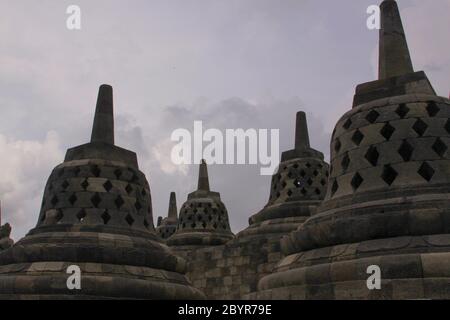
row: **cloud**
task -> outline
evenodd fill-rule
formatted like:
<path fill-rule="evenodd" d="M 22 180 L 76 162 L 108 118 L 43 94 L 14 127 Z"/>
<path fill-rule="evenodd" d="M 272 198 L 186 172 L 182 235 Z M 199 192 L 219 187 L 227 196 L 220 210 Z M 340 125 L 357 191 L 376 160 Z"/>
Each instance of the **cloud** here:
<path fill-rule="evenodd" d="M 58 135 L 55 131 L 49 131 L 43 141 L 19 140 L 0 134 L 0 166 L 2 169 L 2 182 L 0 185 L 0 198 L 2 201 L 2 212 L 3 216 L 2 221 L 11 223 L 13 227 L 13 237 L 17 239 L 30 229 L 35 226 L 39 212 L 40 204 L 42 200 L 42 193 L 48 176 L 55 165 L 62 161 L 63 156 Z"/>

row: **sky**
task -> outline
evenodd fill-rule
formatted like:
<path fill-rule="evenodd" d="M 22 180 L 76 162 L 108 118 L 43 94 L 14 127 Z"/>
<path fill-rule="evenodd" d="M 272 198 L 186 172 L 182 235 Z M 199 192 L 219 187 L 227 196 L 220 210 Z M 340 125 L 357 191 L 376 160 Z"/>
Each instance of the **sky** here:
<path fill-rule="evenodd" d="M 198 165 L 176 166 L 170 160 L 172 130 L 179 128 L 192 130 L 194 121 L 203 121 L 204 128 L 233 129 L 280 129 L 280 151 L 293 149 L 295 114 L 301 110 L 307 113 L 312 146 L 329 157 L 329 143 L 334 124 L 351 106 L 355 85 L 376 79 L 378 31 L 366 28 L 367 6 L 378 4 L 378 0 L 103 0 L 0 0 L 0 199 L 2 203 L 2 223 L 11 222 L 13 229 L 13 239 L 18 240 L 36 225 L 45 184 L 52 169 L 63 161 L 66 149 L 89 141 L 98 88 L 103 82 L 114 86 L 116 132 L 116 145 L 137 152 L 140 168 L 146 175 L 151 187 L 154 220 L 167 214 L 170 191 L 176 191 L 179 208 L 196 186 Z M 439 95 L 448 97 L 450 90 L 450 18 L 450 0 L 398 0 L 415 69 L 425 71 Z M 209 169 L 211 189 L 220 192 L 228 211 L 232 230 L 238 232 L 248 226 L 248 218 L 265 206 L 269 196 L 271 176 L 260 176 L 260 165 L 210 165 Z M 69 30 L 66 26 L 68 5 L 78 5 L 81 10 L 81 30 Z"/>

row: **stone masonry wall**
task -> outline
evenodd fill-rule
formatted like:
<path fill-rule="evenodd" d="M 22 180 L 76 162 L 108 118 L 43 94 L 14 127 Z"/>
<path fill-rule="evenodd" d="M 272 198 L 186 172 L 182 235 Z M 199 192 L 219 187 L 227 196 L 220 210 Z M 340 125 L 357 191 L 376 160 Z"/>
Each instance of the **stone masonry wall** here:
<path fill-rule="evenodd" d="M 271 272 L 276 263 L 281 260 L 280 239 L 281 235 L 262 236 L 258 236 L 235 238 L 224 245 L 200 248 L 188 247 L 172 247 L 175 253 L 183 257 L 189 261 L 188 271 L 187 275 L 193 286 L 205 293 L 208 299 L 243 299 L 247 294 L 256 291 L 258 280 Z"/>

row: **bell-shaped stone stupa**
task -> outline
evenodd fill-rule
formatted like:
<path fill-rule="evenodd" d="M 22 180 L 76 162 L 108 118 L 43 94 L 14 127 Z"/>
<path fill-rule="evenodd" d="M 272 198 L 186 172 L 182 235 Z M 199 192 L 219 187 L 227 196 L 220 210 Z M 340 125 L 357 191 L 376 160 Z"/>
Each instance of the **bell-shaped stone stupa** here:
<path fill-rule="evenodd" d="M 269 298 L 274 295 L 297 299 L 450 299 L 450 197 L 450 101 L 436 95 L 424 72 L 414 72 L 396 0 L 384 0 L 381 5 L 381 18 L 379 68 L 379 80 L 360 85 L 356 89 L 353 108 L 338 121 L 331 142 L 331 171 L 327 196 L 318 213 L 281 242 L 287 256 L 277 266 L 274 273 L 259 281 L 259 298 Z M 377 266 L 381 272 L 381 289 L 370 290 L 366 282 Z"/>
<path fill-rule="evenodd" d="M 272 176 L 272 180 L 269 200 L 267 204 L 261 211 L 254 215 L 249 219 L 250 227 L 238 234 L 237 237 L 241 237 L 261 234 L 286 234 L 294 230 L 315 212 L 325 196 L 327 187 L 328 173 L 329 166 L 324 160 L 324 155 L 320 152 L 310 147 L 309 136 L 305 112 L 298 112 L 296 119 L 295 142 L 295 149 L 283 152 L 277 172 Z"/>
<path fill-rule="evenodd" d="M 0 298 L 49 299 L 183 299 L 202 298 L 203 294 L 190 285 L 183 274 L 186 269 L 186 261 L 172 254 L 167 247 L 159 242 L 153 227 L 150 188 L 145 176 L 139 169 L 135 153 L 118 147 L 114 144 L 113 92 L 110 86 L 102 85 L 99 92 L 91 142 L 68 150 L 64 162 L 54 169 L 46 185 L 37 226 L 11 248 L 0 252 Z M 78 267 L 81 272 L 81 289 L 68 288 L 69 266 Z"/>
<path fill-rule="evenodd" d="M 163 239 L 167 239 L 173 235 L 177 229 L 178 219 L 177 214 L 178 216 L 177 209 L 176 196 L 175 192 L 171 192 L 170 196 L 168 214 L 166 218 L 159 217 L 158 219 L 159 223 L 156 229 L 157 234 Z"/>
<path fill-rule="evenodd" d="M 198 189 L 188 195 L 188 199 L 182 206 L 180 211 L 177 230 L 173 236 L 168 239 L 167 244 L 170 246 L 200 246 L 221 245 L 233 238 L 233 234 L 230 228 L 227 210 L 220 197 L 220 193 L 210 191 L 209 180 L 206 161 L 202 160 L 199 169 Z"/>

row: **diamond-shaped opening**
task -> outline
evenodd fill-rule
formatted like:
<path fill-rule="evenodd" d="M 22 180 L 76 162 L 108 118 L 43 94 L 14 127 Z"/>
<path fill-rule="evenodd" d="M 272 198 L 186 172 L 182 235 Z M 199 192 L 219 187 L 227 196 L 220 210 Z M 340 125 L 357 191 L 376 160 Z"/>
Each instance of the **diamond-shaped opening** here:
<path fill-rule="evenodd" d="M 62 184 L 61 186 L 63 190 L 66 190 L 70 185 L 68 181 L 66 179 Z"/>
<path fill-rule="evenodd" d="M 339 186 L 336 180 L 335 180 L 332 185 L 331 190 L 333 196 L 337 191 L 339 187 Z"/>
<path fill-rule="evenodd" d="M 303 187 L 301 191 L 302 195 L 306 195 L 307 194 L 307 190 L 304 188 Z"/>
<path fill-rule="evenodd" d="M 307 176 L 306 175 L 306 172 L 303 170 L 300 171 L 300 176 L 303 177 Z"/>
<path fill-rule="evenodd" d="M 129 184 L 128 183 L 125 189 L 128 194 L 131 194 L 133 190 L 133 187 Z"/>
<path fill-rule="evenodd" d="M 365 157 L 369 163 L 373 166 L 377 166 L 379 157 L 379 153 L 376 147 L 372 146 L 368 149 L 368 150 L 365 156 Z"/>
<path fill-rule="evenodd" d="M 287 178 L 292 178 L 294 175 L 290 170 L 287 176 L 289 177 Z"/>
<path fill-rule="evenodd" d="M 334 146 L 335 152 L 339 152 L 342 146 L 342 145 L 339 139 L 337 139 L 335 140 L 335 144 Z"/>
<path fill-rule="evenodd" d="M 381 134 L 387 141 L 390 140 L 391 137 L 395 131 L 395 129 L 394 127 L 389 124 L 391 123 L 386 123 L 383 127 L 380 132 Z"/>
<path fill-rule="evenodd" d="M 56 195 L 51 199 L 51 203 L 54 207 L 59 201 L 59 200 L 57 196 Z"/>
<path fill-rule="evenodd" d="M 89 185 L 88 180 L 89 179 L 85 179 L 81 184 L 81 187 L 86 191 Z"/>
<path fill-rule="evenodd" d="M 287 193 L 287 194 L 289 197 L 292 196 L 293 193 L 292 190 L 289 190 Z"/>
<path fill-rule="evenodd" d="M 119 210 L 122 206 L 123 206 L 125 202 L 121 196 L 120 195 L 116 198 L 115 203 L 116 205 Z"/>
<path fill-rule="evenodd" d="M 313 183 L 313 180 L 311 178 L 307 180 L 307 183 L 310 187 Z"/>
<path fill-rule="evenodd" d="M 83 222 L 86 216 L 87 215 L 85 210 L 82 210 L 78 212 L 76 216 L 79 221 L 82 222 Z"/>
<path fill-rule="evenodd" d="M 352 123 L 351 119 L 350 118 L 348 119 L 347 120 L 343 125 L 343 128 L 347 130 L 351 127 Z"/>
<path fill-rule="evenodd" d="M 61 221 L 63 217 L 63 213 L 62 210 L 57 210 L 57 214 L 55 218 L 56 223 L 60 222 Z"/>
<path fill-rule="evenodd" d="M 101 171 L 97 165 L 95 165 L 91 167 L 91 172 L 94 176 L 95 177 L 99 177 L 101 172 Z"/>
<path fill-rule="evenodd" d="M 440 109 L 434 101 L 430 101 L 427 106 L 426 108 L 428 113 L 430 117 L 434 117 L 439 113 Z"/>
<path fill-rule="evenodd" d="M 356 191 L 360 186 L 363 182 L 364 181 L 360 174 L 358 173 L 356 173 L 353 177 L 351 181 L 351 185 L 352 185 L 354 191 Z"/>
<path fill-rule="evenodd" d="M 71 205 L 74 205 L 76 203 L 77 199 L 76 195 L 74 194 L 72 194 L 69 199 L 69 203 L 70 201 Z"/>
<path fill-rule="evenodd" d="M 80 167 L 75 167 L 73 173 L 74 171 L 74 176 L 77 177 L 81 171 Z"/>
<path fill-rule="evenodd" d="M 314 176 L 318 176 L 319 174 L 320 173 L 316 170 L 314 170 L 313 173 Z"/>
<path fill-rule="evenodd" d="M 113 187 L 112 183 L 108 180 L 103 184 L 104 189 L 105 189 L 108 193 Z"/>
<path fill-rule="evenodd" d="M 342 167 L 345 172 L 348 168 L 350 164 L 350 159 L 348 155 L 348 152 L 343 158 L 341 162 Z"/>
<path fill-rule="evenodd" d="M 413 128 L 420 137 L 424 135 L 424 134 L 428 128 L 428 126 L 423 120 L 419 119 L 418 119 L 413 126 Z"/>
<path fill-rule="evenodd" d="M 202 225 L 204 229 L 207 227 L 207 223 L 205 222 L 203 222 Z"/>
<path fill-rule="evenodd" d="M 288 184 L 284 181 L 283 180 L 282 187 L 283 188 L 285 188 L 287 185 Z"/>
<path fill-rule="evenodd" d="M 298 169 L 299 167 L 299 165 L 297 164 L 295 164 L 293 165 L 294 169 Z"/>
<path fill-rule="evenodd" d="M 356 130 L 352 137 L 352 141 L 358 146 L 359 146 L 364 138 L 364 135 L 358 130 L 360 129 Z"/>
<path fill-rule="evenodd" d="M 373 110 L 371 111 L 367 114 L 366 119 L 369 123 L 375 123 L 377 119 L 378 119 L 380 115 L 376 110 Z"/>
<path fill-rule="evenodd" d="M 94 206 L 94 207 L 98 208 L 99 205 L 101 201 L 101 198 L 97 192 L 91 199 L 91 201 Z"/>
<path fill-rule="evenodd" d="M 450 119 L 448 120 L 447 121 L 444 127 L 446 129 L 447 133 L 449 133 L 450 135 Z"/>
<path fill-rule="evenodd" d="M 385 165 L 381 177 L 389 186 L 394 182 L 398 175 L 397 171 L 394 170 L 391 165 Z"/>
<path fill-rule="evenodd" d="M 139 182 L 139 178 L 137 174 L 133 171 L 133 176 L 132 174 L 131 182 L 137 183 Z"/>
<path fill-rule="evenodd" d="M 114 175 L 115 175 L 117 179 L 121 179 L 120 178 L 122 174 L 122 170 L 121 169 L 117 169 L 114 171 Z"/>
<path fill-rule="evenodd" d="M 407 104 L 401 103 L 403 104 L 400 104 L 396 111 L 396 112 L 402 119 L 408 114 L 410 110 L 406 105 Z"/>
<path fill-rule="evenodd" d="M 138 211 L 142 209 L 142 206 L 140 202 L 138 201 L 136 201 L 135 206 L 136 210 L 138 210 Z"/>
<path fill-rule="evenodd" d="M 129 214 L 128 213 L 125 219 L 129 226 L 132 226 L 133 225 L 135 221 L 133 217 Z"/>
<path fill-rule="evenodd" d="M 413 146 L 410 145 L 405 139 L 402 144 L 398 150 L 398 152 L 405 162 L 406 161 L 410 161 L 414 150 Z"/>
<path fill-rule="evenodd" d="M 320 190 L 317 188 L 316 187 L 315 192 L 318 196 L 319 195 L 321 194 L 321 190 Z"/>
<path fill-rule="evenodd" d="M 295 179 L 293 183 L 294 183 L 294 185 L 298 188 L 303 187 L 305 183 L 303 179 Z"/>
<path fill-rule="evenodd" d="M 445 154 L 448 148 L 446 144 L 439 138 L 438 137 L 432 147 L 433 150 L 441 157 L 443 157 Z"/>
<path fill-rule="evenodd" d="M 325 179 L 321 179 L 320 183 L 321 183 L 322 186 L 325 186 L 327 182 Z"/>
<path fill-rule="evenodd" d="M 147 220 L 145 218 L 143 222 L 145 228 L 148 229 L 149 229 L 149 224 Z"/>
<path fill-rule="evenodd" d="M 425 180 L 429 182 L 431 180 L 435 173 L 435 170 L 426 162 L 424 162 L 421 166 L 418 171 L 419 175 L 421 175 Z"/>
<path fill-rule="evenodd" d="M 306 163 L 306 167 L 309 168 L 311 168 L 311 164 L 310 163 Z"/>

